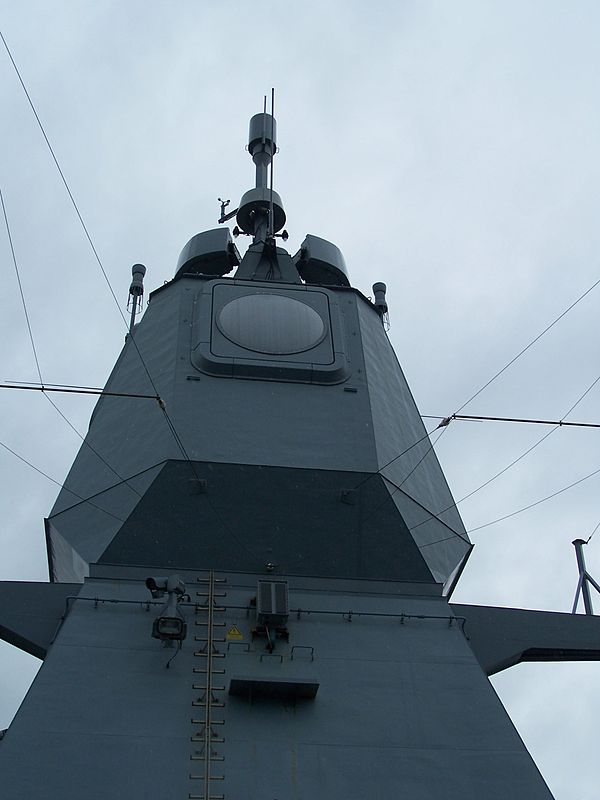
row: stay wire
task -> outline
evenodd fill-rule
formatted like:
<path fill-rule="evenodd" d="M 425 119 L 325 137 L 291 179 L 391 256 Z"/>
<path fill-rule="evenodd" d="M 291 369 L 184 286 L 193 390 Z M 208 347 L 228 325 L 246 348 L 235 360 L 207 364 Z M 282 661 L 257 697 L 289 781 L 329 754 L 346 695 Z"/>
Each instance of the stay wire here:
<path fill-rule="evenodd" d="M 4 36 L 0 30 L 0 36 L 36 120 L 65 188 L 96 260 L 126 328 L 128 330 L 128 324 L 94 243 L 51 144 L 29 93 Z M 180 451 L 189 464 L 195 476 L 199 481 L 197 472 L 167 412 L 164 402 L 160 401 L 160 406 L 170 430 Z M 131 335 L 131 340 L 143 366 L 150 383 L 158 397 L 159 393 L 136 341 L 135 336 Z"/>
<path fill-rule="evenodd" d="M 432 519 L 437 519 L 442 522 L 441 515 L 455 508 L 460 504 L 487 486 L 509 470 L 528 455 L 554 433 L 562 427 L 561 424 L 577 407 L 597 384 L 600 380 L 599 375 L 585 390 L 563 416 L 558 424 L 547 432 L 524 452 L 506 466 L 483 483 L 455 502 L 433 515 L 409 528 L 412 531 L 421 526 L 427 523 Z"/>
<path fill-rule="evenodd" d="M 26 323 L 40 383 L 43 384 L 39 360 L 35 344 L 21 280 L 17 262 L 15 250 L 13 242 L 11 230 L 8 218 L 4 199 L 4 195 L 0 186 L 0 198 L 7 235 L 11 252 L 12 260 L 17 281 Z"/>
<path fill-rule="evenodd" d="M 600 279 L 598 279 L 569 306 L 545 328 L 518 353 L 494 375 L 478 390 L 458 408 L 456 412 L 452 415 L 443 419 L 438 427 L 446 427 L 459 412 L 463 409 L 473 400 L 479 395 L 499 377 L 526 352 L 570 311 L 590 293 L 595 288 L 600 284 Z M 421 465 L 428 454 L 433 450 L 435 443 L 432 443 L 427 451 L 409 474 L 404 480 L 403 482 L 414 473 L 417 468 Z M 389 464 L 379 469 L 377 473 L 373 473 L 373 475 L 381 473 Z M 457 504 L 453 504 L 444 510 L 448 510 Z M 406 451 L 405 451 L 395 458 L 401 457 Z M 539 443 L 545 439 L 548 434 L 542 438 Z M 515 464 L 521 459 L 519 458 L 514 461 Z M 416 442 L 412 447 L 416 446 L 420 442 Z M 392 463 L 397 459 L 393 459 L 388 463 Z M 495 479 L 493 477 L 488 483 Z M 431 516 L 437 518 L 436 514 Z M 505 469 L 509 469 L 511 465 L 510 465 Z M 439 513 L 444 513 L 444 511 L 440 511 Z"/>
<path fill-rule="evenodd" d="M 0 36 L 19 81 L 39 127 L 74 209 L 79 220 L 109 289 L 125 322 L 125 318 L 120 309 L 120 306 L 98 253 L 69 186 L 40 118 L 19 70 L 4 36 L 0 30 Z"/>
<path fill-rule="evenodd" d="M 598 279 L 556 318 L 548 325 L 532 340 L 523 348 L 506 364 L 497 372 L 479 389 L 460 406 L 454 414 L 448 417 L 444 418 L 438 427 L 447 426 L 454 416 L 456 415 L 478 396 L 511 366 L 570 311 L 590 293 L 595 288 L 600 284 L 600 279 Z M 421 439 L 409 448 L 398 455 L 390 462 L 381 468 L 355 487 L 358 488 L 364 483 L 376 474 L 380 474 L 384 469 L 411 449 L 422 441 Z M 419 467 L 426 457 L 433 449 L 435 443 L 433 443 L 411 472 L 408 477 Z"/>
<path fill-rule="evenodd" d="M 565 421 L 564 417 L 560 420 L 553 420 L 529 418 L 502 417 L 498 416 L 482 415 L 467 415 L 453 414 L 447 417 L 428 415 L 421 415 L 425 419 L 438 419 L 450 422 L 455 421 L 482 422 L 494 422 L 517 423 L 543 425 L 553 425 L 558 427 L 600 428 L 600 423 L 596 422 L 574 422 Z"/>
<path fill-rule="evenodd" d="M 120 482 L 126 485 L 138 498 L 142 497 L 141 493 L 130 484 L 128 480 L 123 477 L 98 451 L 79 431 L 71 422 L 49 395 L 43 394 L 59 415 L 89 450 L 118 478 Z"/>
<path fill-rule="evenodd" d="M 126 327 L 127 322 L 95 246 L 62 170 L 27 89 L 1 30 L 0 36 L 50 152 L 63 183 L 111 294 Z M 487 388 L 511 366 L 600 283 L 600 278 L 582 294 L 542 331 L 458 408 L 457 414 Z M 171 432 L 183 456 L 189 463 L 197 479 L 199 478 L 192 462 L 162 402 L 161 408 Z M 428 433 L 390 461 L 355 487 L 358 488 L 421 442 L 431 434 Z M 158 391 L 133 335 L 132 340 L 151 384 L 158 397 Z M 541 500 L 509 515 L 471 530 L 478 530 L 534 506 L 545 500 Z M 403 482 L 414 472 L 433 448 L 434 442 Z M 549 499 L 582 481 L 591 475 L 545 498 Z"/>
<path fill-rule="evenodd" d="M 564 487 L 539 500 L 525 506 L 510 513 L 483 524 L 470 529 L 466 532 L 471 533 L 488 527 L 519 514 L 545 502 L 563 493 L 600 473 L 600 467 L 592 472 Z"/>
<path fill-rule="evenodd" d="M 7 212 L 3 193 L 0 186 L 0 200 L 15 273 L 18 285 L 21 301 L 37 372 L 44 396 L 64 421 L 81 440 L 116 477 L 123 482 L 139 497 L 141 496 L 112 466 L 86 439 L 76 428 L 52 399 L 44 391 L 44 385 L 39 358 L 33 334 L 32 326 L 23 288 L 10 225 Z"/>
<path fill-rule="evenodd" d="M 103 396 L 132 398 L 143 399 L 150 399 L 160 403 L 161 398 L 156 395 L 152 395 L 127 392 L 116 392 L 93 387 L 86 387 L 47 383 L 6 381 L 0 384 L 0 389 L 15 390 L 21 390 L 75 394 L 89 394 Z"/>
<path fill-rule="evenodd" d="M 433 442 L 430 443 L 428 448 L 421 458 L 408 474 L 403 479 L 399 484 L 396 483 L 385 475 L 382 477 L 395 488 L 389 494 L 390 498 L 394 496 L 397 491 L 402 491 L 402 487 L 429 454 L 447 430 L 447 425 L 440 433 Z M 407 529 L 411 531 L 418 526 L 437 518 L 446 527 L 454 533 L 450 538 L 458 537 L 468 544 L 471 544 L 463 534 L 453 528 L 446 522 L 423 507 L 427 514 L 429 515 L 426 520 Z M 383 502 L 373 510 L 374 514 L 388 501 L 387 497 Z M 449 510 L 451 506 L 444 510 Z"/>
<path fill-rule="evenodd" d="M 31 462 L 4 443 L 5 442 L 0 441 L 0 446 L 6 450 L 22 462 L 41 475 L 62 489 L 76 497 L 81 501 L 88 504 L 118 521 L 124 523 L 125 521 L 111 512 L 95 504 L 89 499 L 83 497 L 65 486 L 65 484 L 53 478 L 41 469 L 36 466 Z"/>
<path fill-rule="evenodd" d="M 557 317 L 523 348 L 506 364 L 497 372 L 479 389 L 460 406 L 455 413 L 458 413 L 469 404 L 487 388 L 511 366 L 541 338 L 581 301 L 600 284 L 600 279 L 598 279 Z"/>
<path fill-rule="evenodd" d="M 127 328 L 127 322 L 95 246 L 62 170 L 28 91 L 1 30 L 0 36 L 26 96 L 58 171 L 84 232 L 125 325 Z M 200 480 L 197 472 L 162 402 L 161 408 L 176 443 L 185 459 L 189 462 L 191 468 L 197 480 Z M 414 447 L 430 435 L 428 433 L 377 471 L 362 481 L 356 488 L 358 488 Z M 158 391 L 140 351 L 134 336 L 131 339 L 143 365 L 152 386 L 158 396 Z"/>
<path fill-rule="evenodd" d="M 588 544 L 592 539 L 597 530 L 600 528 L 600 521 L 599 521 L 586 541 L 586 544 Z"/>
<path fill-rule="evenodd" d="M 426 439 L 428 439 L 441 425 L 441 423 L 430 431 L 426 433 L 411 445 L 395 456 L 375 472 L 371 473 L 365 478 L 353 487 L 353 490 L 356 491 L 373 478 L 382 473 L 382 471 L 388 467 L 407 453 Z"/>

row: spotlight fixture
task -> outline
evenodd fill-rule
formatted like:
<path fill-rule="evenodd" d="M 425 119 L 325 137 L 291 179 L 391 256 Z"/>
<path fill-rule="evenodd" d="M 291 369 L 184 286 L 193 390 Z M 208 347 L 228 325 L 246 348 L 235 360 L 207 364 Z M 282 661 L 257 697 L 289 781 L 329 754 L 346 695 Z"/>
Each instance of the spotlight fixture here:
<path fill-rule="evenodd" d="M 167 602 L 153 623 L 152 636 L 164 642 L 167 647 L 174 641 L 181 643 L 187 636 L 187 625 L 177 605 L 185 593 L 185 585 L 178 575 L 167 577 L 147 577 L 146 586 L 151 593 L 153 598 L 160 598 L 167 594 Z"/>

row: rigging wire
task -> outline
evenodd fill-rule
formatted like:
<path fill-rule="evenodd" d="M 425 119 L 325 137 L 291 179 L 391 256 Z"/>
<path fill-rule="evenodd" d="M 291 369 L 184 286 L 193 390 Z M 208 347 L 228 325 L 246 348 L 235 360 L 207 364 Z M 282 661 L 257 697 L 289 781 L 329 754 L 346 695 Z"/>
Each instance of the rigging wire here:
<path fill-rule="evenodd" d="M 125 325 L 127 326 L 127 322 L 98 253 L 56 156 L 31 98 L 5 39 L 0 30 L 0 36 L 52 157 L 100 269 Z M 546 333 L 594 289 L 600 283 L 600 278 L 582 294 L 480 388 L 464 402 L 452 416 L 458 420 L 460 411 L 486 389 L 539 340 Z M 169 415 L 163 402 L 159 398 L 159 403 L 167 424 L 178 447 L 194 473 L 195 477 L 199 480 L 199 476 Z M 426 434 L 356 486 L 358 488 L 401 457 L 425 439 L 429 437 L 431 433 Z M 558 492 L 507 516 L 478 527 L 471 530 L 478 530 L 536 505 L 558 494 L 597 473 L 592 473 Z M 158 399 L 158 391 L 135 339 L 133 336 L 132 341 L 152 387 L 155 391 Z M 403 480 L 400 486 L 411 476 L 432 450 L 445 431 L 442 431 L 435 441 L 431 443 L 427 450 L 411 471 Z M 446 417 L 437 427 L 446 427 L 451 419 Z M 585 427 L 599 427 L 593 424 Z M 575 425 L 577 423 L 563 423 Z M 521 456 L 513 464 L 520 460 Z"/>
<path fill-rule="evenodd" d="M 28 332 L 38 375 L 41 383 L 43 383 L 41 373 L 40 365 L 34 340 L 30 321 L 19 271 L 10 227 L 4 199 L 4 195 L 0 186 L 0 200 L 11 253 L 12 259 L 17 281 Z"/>
<path fill-rule="evenodd" d="M 372 511 L 374 515 L 397 491 L 401 491 L 403 486 L 435 446 L 447 429 L 445 426 L 433 443 L 430 441 L 428 448 L 421 458 L 399 484 L 396 483 L 386 476 L 382 475 L 385 481 L 391 484 L 394 488 L 384 500 Z M 423 506 L 423 510 L 430 516 L 427 519 L 415 526 L 408 528 L 409 532 L 420 525 L 430 521 L 431 519 L 436 518 L 445 526 L 453 532 L 453 536 L 448 538 L 457 537 L 470 544 L 463 534 L 453 528 L 438 516 L 433 514 Z M 444 510 L 449 510 L 451 506 Z M 412 498 L 414 502 L 419 502 L 417 501 Z"/>
<path fill-rule="evenodd" d="M 564 487 L 541 499 L 505 515 L 486 523 L 469 529 L 468 534 L 493 525 L 501 521 L 505 520 L 541 504 L 561 494 L 600 473 L 600 467 L 592 472 Z"/>
<path fill-rule="evenodd" d="M 600 277 L 557 317 L 523 348 L 506 364 L 497 372 L 479 389 L 460 406 L 455 413 L 457 414 L 478 396 L 512 365 L 569 312 L 600 284 Z"/>
<path fill-rule="evenodd" d="M 587 427 L 600 428 L 600 424 L 592 423 L 576 423 L 564 422 L 566 418 L 600 380 L 600 376 L 591 384 L 560 421 L 550 421 L 484 417 L 478 417 L 470 415 L 462 415 L 458 413 L 480 394 L 511 366 L 570 311 L 594 289 L 600 284 L 600 279 L 598 279 L 532 340 L 467 400 L 449 417 L 441 418 L 440 427 L 447 427 L 452 420 L 461 419 L 479 421 L 488 420 L 518 422 L 528 422 L 540 424 L 552 424 L 556 427 L 546 434 L 536 443 L 506 467 L 483 484 L 458 501 L 409 529 L 411 531 L 433 518 L 440 519 L 439 515 L 453 508 L 489 484 L 498 477 L 503 474 L 527 455 L 560 427 L 564 426 Z M 442 434 L 430 446 L 418 463 L 395 490 L 396 492 L 414 472 L 432 450 Z M 422 418 L 440 418 L 426 415 Z M 495 521 L 487 524 L 493 525 Z M 378 472 L 386 468 L 382 467 Z M 549 495 L 548 499 L 555 495 Z"/>
<path fill-rule="evenodd" d="M 88 387 L 72 386 L 60 384 L 36 383 L 20 381 L 20 382 L 5 381 L 4 383 L 0 383 L 0 389 L 27 390 L 45 392 L 55 392 L 75 394 L 87 394 L 105 396 L 145 399 L 155 400 L 160 404 L 162 401 L 159 395 L 150 395 L 127 392 L 116 392 L 94 387 Z"/>
<path fill-rule="evenodd" d="M 568 426 L 573 427 L 600 428 L 600 423 L 582 422 L 568 422 L 563 418 L 560 420 L 550 420 L 526 418 L 518 418 L 491 416 L 467 415 L 453 414 L 448 417 L 444 417 L 431 415 L 422 415 L 423 418 L 444 420 L 452 421 L 456 420 L 461 421 L 474 421 L 478 422 L 487 421 L 517 423 L 552 425 L 559 427 Z M 600 378 L 593 383 L 595 384 Z"/>
<path fill-rule="evenodd" d="M 600 279 L 598 279 L 557 317 L 523 348 L 506 364 L 497 372 L 479 389 L 460 406 L 455 413 L 448 417 L 442 418 L 439 427 L 447 427 L 453 419 L 460 419 L 459 412 L 463 409 L 474 399 L 479 395 L 499 377 L 526 352 L 570 311 L 600 284 Z M 441 436 L 437 437 L 436 442 L 431 443 L 426 452 L 415 466 L 402 482 L 403 483 L 412 475 L 430 453 Z M 372 476 L 379 474 L 388 466 L 421 441 L 421 439 L 409 448 L 401 453 L 385 465 L 377 470 Z M 544 424 L 555 424 L 559 427 L 562 425 L 578 425 L 586 427 L 600 427 L 600 425 L 594 424 L 582 424 L 558 422 L 547 422 Z M 502 420 L 495 418 L 498 421 L 526 422 L 531 420 Z M 482 418 L 463 415 L 465 419 L 478 420 Z M 367 479 L 354 488 L 359 488 Z M 520 458 L 514 461 L 515 464 L 521 459 Z M 491 478 L 489 483 L 496 478 Z M 504 471 L 512 466 L 511 464 Z M 534 448 L 530 448 L 529 452 Z M 454 506 L 450 506 L 447 510 Z M 426 415 L 422 415 L 426 418 Z M 438 513 L 444 513 L 443 511 Z"/>
<path fill-rule="evenodd" d="M 587 289 L 533 339 L 524 347 L 506 364 L 466 401 L 449 417 L 444 417 L 438 427 L 447 427 L 452 419 L 457 419 L 460 411 L 479 395 L 508 369 L 552 328 L 592 291 L 600 284 L 600 278 Z M 418 463 L 409 474 L 407 478 L 422 464 L 425 459 L 433 449 L 437 440 L 430 447 Z M 379 473 L 386 467 L 381 467 L 375 474 Z M 585 425 L 585 427 L 600 427 L 595 425 Z M 512 422 L 523 421 L 525 420 L 511 420 Z M 470 419 L 479 419 L 476 417 L 470 417 Z M 564 424 L 574 424 L 572 423 L 561 423 Z M 560 426 L 560 422 L 555 424 Z"/>
<path fill-rule="evenodd" d="M 34 104 L 25 84 L 5 38 L 0 30 L 0 36 L 36 120 L 74 209 L 106 283 L 125 326 L 128 331 L 128 323 L 117 298 L 101 259 L 61 167 L 56 156 Z M 181 453 L 190 466 L 195 478 L 199 480 L 198 473 L 185 448 L 166 409 L 164 402 L 160 399 L 159 404 L 164 416 L 167 425 Z M 131 336 L 131 341 L 139 357 L 149 381 L 158 397 L 159 393 L 137 343 L 135 336 Z"/>
<path fill-rule="evenodd" d="M 596 532 L 600 527 L 600 521 L 599 521 L 586 541 L 586 544 L 588 544 L 591 540 Z"/>
<path fill-rule="evenodd" d="M 112 466 L 90 443 L 76 428 L 52 399 L 43 390 L 43 380 L 39 358 L 36 346 L 22 283 L 17 259 L 3 193 L 0 186 L 0 200 L 12 257 L 12 260 L 17 281 L 31 346 L 37 372 L 44 396 L 64 421 L 81 440 L 116 477 L 127 485 L 137 496 L 141 497 L 140 493 L 123 478 Z"/>
<path fill-rule="evenodd" d="M 555 425 L 554 429 L 546 434 L 524 453 L 491 478 L 467 495 L 436 514 L 409 529 L 411 531 L 433 518 L 439 519 L 439 515 L 453 508 L 506 472 L 540 444 L 559 427 L 565 426 L 598 428 L 600 424 L 594 423 L 577 423 L 565 422 L 566 418 L 600 380 L 600 375 L 559 421 L 552 421 L 491 417 L 478 417 L 471 415 L 460 415 L 459 412 L 482 392 L 514 363 L 596 287 L 600 283 L 600 278 L 584 292 L 528 344 L 466 401 L 461 405 L 455 413 L 447 417 L 433 417 L 429 415 L 422 415 L 423 418 L 433 418 L 442 420 L 438 426 L 444 428 L 435 441 L 430 443 L 428 448 L 421 458 L 399 485 L 389 481 L 396 487 L 391 496 L 401 487 L 416 470 L 434 448 L 451 421 L 458 419 L 481 421 L 527 422 L 537 424 L 550 424 Z M 427 434 L 374 473 L 357 485 L 355 489 L 361 486 L 374 475 L 383 474 L 383 470 L 431 434 Z"/>
<path fill-rule="evenodd" d="M 0 30 L 0 36 L 43 136 L 79 220 L 98 264 L 125 325 L 127 328 L 127 321 L 122 311 L 105 269 L 72 193 L 31 98 L 6 41 Z M 160 400 L 160 405 L 166 421 L 175 441 L 184 457 L 188 461 L 196 479 L 200 480 L 194 465 L 189 456 L 182 441 L 177 432 L 169 416 L 164 403 Z M 358 488 L 414 447 L 430 435 L 426 434 L 403 452 L 394 457 L 390 462 L 365 479 L 354 488 Z M 152 386 L 158 397 L 159 393 L 141 353 L 134 336 L 130 337 Z"/>
<path fill-rule="evenodd" d="M 99 255 L 71 190 L 46 133 L 43 125 L 20 73 L 4 36 L 0 30 L 0 36 L 36 120 L 83 230 L 114 301 L 125 326 L 128 331 L 128 324 Z M 184 459 L 189 465 L 196 480 L 200 481 L 200 477 L 170 417 L 137 343 L 136 338 L 132 335 L 130 339 L 138 355 L 145 372 L 154 391 L 166 423 L 176 444 Z M 249 552 L 248 548 L 242 540 L 236 536 L 210 501 L 208 500 L 210 506 L 225 531 L 236 541 Z"/>
<path fill-rule="evenodd" d="M 535 449 L 560 428 L 561 426 L 570 424 L 564 421 L 584 399 L 600 380 L 599 375 L 585 390 L 577 399 L 563 416 L 560 421 L 556 422 L 554 428 L 547 432 L 524 452 L 502 469 L 477 487 L 461 498 L 435 514 L 409 528 L 412 531 L 428 522 L 434 518 L 438 519 L 442 522 L 441 515 L 454 508 L 487 486 L 510 469 Z"/>
<path fill-rule="evenodd" d="M 65 484 L 53 478 L 41 469 L 36 466 L 7 445 L 4 442 L 0 441 L 0 446 L 6 450 L 22 462 L 38 473 L 46 478 L 50 481 L 66 491 L 76 497 L 81 501 L 90 505 L 100 511 L 117 520 L 123 524 L 125 521 L 111 512 L 92 502 L 89 498 L 85 498 L 65 486 Z"/>
<path fill-rule="evenodd" d="M 428 439 L 441 425 L 441 424 L 426 433 L 411 445 L 395 456 L 375 472 L 371 473 L 365 478 L 353 487 L 353 490 L 356 491 L 374 477 L 380 474 L 384 470 L 426 439 Z"/>
<path fill-rule="evenodd" d="M 508 362 L 499 370 L 482 386 L 461 405 L 454 414 L 443 419 L 439 426 L 448 425 L 451 420 L 458 418 L 459 412 L 478 396 L 498 378 L 536 343 L 568 313 L 600 284 L 600 277 L 587 289 L 580 295 L 576 299 Z M 435 443 L 433 443 L 421 460 L 417 466 L 421 464 L 425 458 L 433 449 Z M 588 427 L 597 427 L 595 424 Z M 415 471 L 416 466 L 411 473 Z"/>
<path fill-rule="evenodd" d="M 69 186 L 37 111 L 19 70 L 4 36 L 0 30 L 0 36 L 19 81 L 39 127 L 65 188 L 91 248 L 114 300 L 120 311 L 120 306 L 98 253 Z M 125 318 L 121 311 L 121 315 L 125 321 Z"/>

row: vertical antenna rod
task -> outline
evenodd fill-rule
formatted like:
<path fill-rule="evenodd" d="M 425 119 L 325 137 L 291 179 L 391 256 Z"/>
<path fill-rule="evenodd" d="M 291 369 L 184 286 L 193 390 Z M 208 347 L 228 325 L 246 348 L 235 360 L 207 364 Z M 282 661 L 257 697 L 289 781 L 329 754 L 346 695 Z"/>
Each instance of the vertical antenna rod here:
<path fill-rule="evenodd" d="M 271 139 L 273 143 L 273 150 L 270 162 L 270 187 L 269 210 L 269 237 L 272 239 L 274 235 L 274 225 L 273 202 L 273 172 L 274 156 L 277 150 L 274 137 L 274 99 L 275 91 L 272 87 L 271 94 Z"/>

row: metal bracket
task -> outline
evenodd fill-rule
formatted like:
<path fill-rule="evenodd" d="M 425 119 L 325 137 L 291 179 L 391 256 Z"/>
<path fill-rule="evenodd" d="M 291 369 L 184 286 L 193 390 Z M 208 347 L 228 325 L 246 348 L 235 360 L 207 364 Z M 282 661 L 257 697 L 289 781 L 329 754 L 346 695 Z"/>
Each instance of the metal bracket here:
<path fill-rule="evenodd" d="M 290 659 L 294 661 L 294 656 L 301 657 L 301 653 L 295 651 L 308 651 L 304 657 L 309 658 L 311 662 L 314 661 L 314 646 L 308 646 L 294 645 L 291 649 Z"/>
<path fill-rule="evenodd" d="M 583 595 L 585 614 L 590 615 L 594 614 L 589 586 L 590 582 L 599 594 L 600 592 L 600 587 L 587 571 L 582 548 L 587 542 L 581 539 L 577 539 L 572 542 L 575 548 L 579 575 L 572 611 L 574 615 L 576 612 L 580 594 Z"/>

